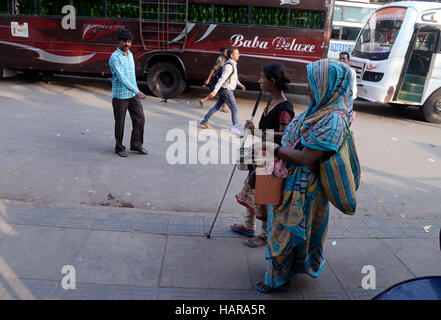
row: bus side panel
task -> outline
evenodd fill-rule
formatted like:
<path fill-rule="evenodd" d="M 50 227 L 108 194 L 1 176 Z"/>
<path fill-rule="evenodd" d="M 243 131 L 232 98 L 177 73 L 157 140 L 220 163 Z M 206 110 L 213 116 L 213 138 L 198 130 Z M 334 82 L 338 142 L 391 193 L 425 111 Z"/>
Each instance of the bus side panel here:
<path fill-rule="evenodd" d="M 218 49 L 223 45 L 239 47 L 240 59 L 238 63 L 239 75 L 243 75 L 246 81 L 255 82 L 260 78 L 260 70 L 263 65 L 276 61 L 282 63 L 287 69 L 289 77 L 295 82 L 304 82 L 306 78 L 306 64 L 322 58 L 324 53 L 322 47 L 324 43 L 324 30 L 315 30 L 259 27 L 215 25 L 211 26 L 211 33 L 206 37 L 210 24 L 201 24 L 194 27 L 188 36 L 185 51 L 181 56 L 187 68 L 188 77 L 192 79 L 205 79 L 210 69 L 213 65 L 219 53 Z"/>
<path fill-rule="evenodd" d="M 0 50 L 1 54 L 0 65 L 13 69 L 30 69 L 55 71 L 82 72 L 98 74 L 110 74 L 108 63 L 111 54 L 116 50 L 117 42 L 117 30 L 122 27 L 129 29 L 135 37 L 133 46 L 131 50 L 134 55 L 143 50 L 139 36 L 137 20 L 87 19 L 83 18 L 76 21 L 76 29 L 63 29 L 61 25 L 62 17 L 36 17 L 0 16 Z M 11 22 L 23 26 L 26 22 L 28 31 L 28 37 L 13 36 Z"/>
<path fill-rule="evenodd" d="M 139 29 L 139 23 L 137 20 L 121 19 L 114 20 L 110 19 L 95 19 L 91 20 L 85 19 L 80 19 L 81 27 L 81 33 L 80 37 L 85 45 L 83 54 L 91 54 L 95 57 L 82 63 L 84 72 L 93 73 L 103 73 L 108 75 L 111 73 L 108 61 L 111 55 L 117 48 L 117 33 L 120 28 L 128 29 L 132 34 L 134 38 L 132 42 L 131 51 L 134 57 L 136 63 L 140 55 L 145 52 L 140 38 Z M 136 64 L 136 70 L 137 76 L 142 76 L 144 65 Z"/>

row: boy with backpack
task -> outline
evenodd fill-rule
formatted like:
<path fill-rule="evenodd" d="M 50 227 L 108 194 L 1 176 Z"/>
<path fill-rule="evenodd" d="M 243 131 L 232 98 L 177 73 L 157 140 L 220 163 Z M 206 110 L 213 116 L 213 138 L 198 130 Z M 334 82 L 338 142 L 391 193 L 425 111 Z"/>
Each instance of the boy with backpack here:
<path fill-rule="evenodd" d="M 236 101 L 235 102 L 234 91 L 238 85 L 242 90 L 246 89 L 244 85 L 239 82 L 237 68 L 237 62 L 239 59 L 239 51 L 237 47 L 231 47 L 228 51 L 229 60 L 227 61 L 222 69 L 222 74 L 214 88 L 208 96 L 210 98 L 214 98 L 219 91 L 219 97 L 216 103 L 209 111 L 201 122 L 200 126 L 207 129 L 212 127 L 208 123 L 209 118 L 216 112 L 219 110 L 225 102 L 231 111 L 233 127 L 233 132 L 237 132 L 238 119 Z"/>
<path fill-rule="evenodd" d="M 227 60 L 228 54 L 228 50 L 226 46 L 224 45 L 219 49 L 221 53 L 221 54 L 217 59 L 215 64 L 213 68 L 212 68 L 208 77 L 204 83 L 204 86 L 209 86 L 210 90 L 210 92 L 213 91 L 215 85 L 220 77 L 222 72 L 222 68 L 225 64 Z M 203 108 L 203 104 L 210 98 L 208 96 L 198 101 L 202 109 Z M 222 107 L 222 111 L 226 113 L 229 112 L 225 104 Z"/>

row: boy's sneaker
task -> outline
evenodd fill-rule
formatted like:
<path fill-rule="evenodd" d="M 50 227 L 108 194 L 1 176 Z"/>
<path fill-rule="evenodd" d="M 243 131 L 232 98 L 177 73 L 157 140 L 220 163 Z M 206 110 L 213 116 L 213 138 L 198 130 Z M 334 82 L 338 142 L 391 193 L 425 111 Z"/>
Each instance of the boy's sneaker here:
<path fill-rule="evenodd" d="M 200 126 L 205 129 L 211 129 L 212 127 L 207 123 L 201 123 Z"/>
<path fill-rule="evenodd" d="M 236 126 L 235 124 L 231 130 L 231 133 L 236 135 L 239 136 L 243 136 L 244 125 L 241 123 L 237 123 Z"/>

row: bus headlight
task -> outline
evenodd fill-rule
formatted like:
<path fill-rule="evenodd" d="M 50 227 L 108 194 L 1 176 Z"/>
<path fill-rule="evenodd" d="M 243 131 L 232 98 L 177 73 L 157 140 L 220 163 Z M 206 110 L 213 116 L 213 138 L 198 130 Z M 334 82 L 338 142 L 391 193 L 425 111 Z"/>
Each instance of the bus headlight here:
<path fill-rule="evenodd" d="M 384 73 L 373 72 L 369 71 L 365 71 L 363 75 L 363 80 L 369 81 L 372 82 L 378 82 L 382 80 Z"/>

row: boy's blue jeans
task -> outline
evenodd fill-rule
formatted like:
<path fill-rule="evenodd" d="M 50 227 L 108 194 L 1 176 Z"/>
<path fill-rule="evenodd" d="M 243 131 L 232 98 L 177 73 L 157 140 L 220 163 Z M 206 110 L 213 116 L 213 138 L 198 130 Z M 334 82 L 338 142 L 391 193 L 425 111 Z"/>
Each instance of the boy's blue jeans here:
<path fill-rule="evenodd" d="M 231 114 L 233 126 L 237 124 L 238 123 L 237 108 L 233 90 L 224 89 L 220 89 L 219 92 L 219 97 L 216 103 L 208 112 L 205 116 L 202 122 L 203 123 L 207 123 L 211 116 L 216 112 L 220 110 L 225 102 L 231 111 Z"/>

